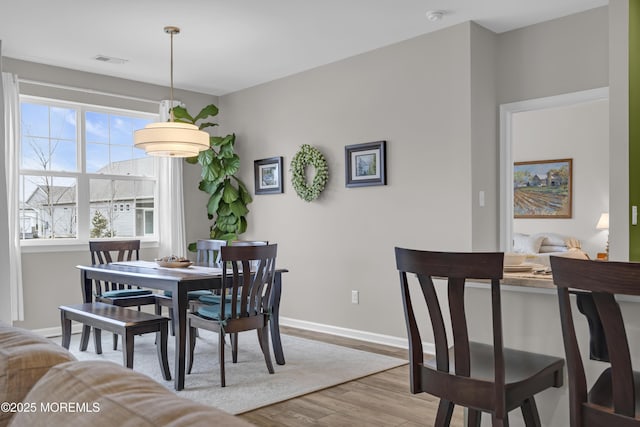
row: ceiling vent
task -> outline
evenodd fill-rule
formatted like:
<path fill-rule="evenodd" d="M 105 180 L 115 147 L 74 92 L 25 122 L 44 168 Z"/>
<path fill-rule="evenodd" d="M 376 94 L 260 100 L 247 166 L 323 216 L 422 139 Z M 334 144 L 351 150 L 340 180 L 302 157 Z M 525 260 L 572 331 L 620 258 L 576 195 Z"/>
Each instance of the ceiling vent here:
<path fill-rule="evenodd" d="M 123 64 L 127 62 L 129 62 L 125 59 L 111 57 L 104 55 L 97 55 L 97 56 L 93 58 L 98 61 L 115 64 Z"/>

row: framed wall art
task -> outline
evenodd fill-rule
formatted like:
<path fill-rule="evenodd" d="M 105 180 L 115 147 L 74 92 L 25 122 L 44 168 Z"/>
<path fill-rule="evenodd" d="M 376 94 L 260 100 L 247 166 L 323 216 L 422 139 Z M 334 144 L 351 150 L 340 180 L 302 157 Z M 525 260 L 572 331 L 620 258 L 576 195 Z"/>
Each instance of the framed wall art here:
<path fill-rule="evenodd" d="M 572 159 L 559 159 L 557 160 L 549 160 L 518 162 L 514 162 L 514 218 L 572 218 Z"/>
<path fill-rule="evenodd" d="M 270 158 L 264 159 L 254 161 L 255 194 L 272 194 L 283 193 L 283 171 L 282 167 L 283 161 L 283 157 L 274 157 Z"/>
<path fill-rule="evenodd" d="M 346 187 L 356 187 L 367 186 L 386 185 L 386 141 L 377 141 L 368 143 L 349 145 L 345 147 L 345 183 Z"/>

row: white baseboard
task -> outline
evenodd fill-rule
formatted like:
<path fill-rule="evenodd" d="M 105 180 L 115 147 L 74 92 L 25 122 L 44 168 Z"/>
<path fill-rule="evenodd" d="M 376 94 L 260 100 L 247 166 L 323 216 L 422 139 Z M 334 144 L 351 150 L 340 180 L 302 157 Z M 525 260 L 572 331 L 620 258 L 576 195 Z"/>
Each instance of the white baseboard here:
<path fill-rule="evenodd" d="M 286 326 L 343 337 L 399 348 L 408 349 L 408 342 L 407 338 L 403 338 L 335 326 L 300 320 L 284 317 L 280 317 L 280 324 Z M 46 328 L 33 330 L 33 332 L 48 338 L 57 337 L 62 335 L 61 327 Z M 433 343 L 423 342 L 423 351 L 427 354 L 435 355 L 435 347 Z M 82 325 L 74 323 L 72 326 L 72 334 L 81 333 Z"/>
<path fill-rule="evenodd" d="M 345 328 L 329 325 L 306 321 L 283 317 L 280 317 L 280 325 L 287 326 L 317 332 L 349 338 L 379 344 L 400 348 L 408 349 L 408 342 L 407 338 L 403 338 L 363 331 Z M 424 353 L 435 355 L 435 347 L 433 343 L 422 342 Z"/>
<path fill-rule="evenodd" d="M 45 337 L 50 338 L 62 336 L 62 329 L 59 325 L 58 327 L 45 328 L 41 329 L 35 329 L 31 331 Z M 81 333 L 82 329 L 82 324 L 78 323 L 72 323 L 72 334 Z"/>

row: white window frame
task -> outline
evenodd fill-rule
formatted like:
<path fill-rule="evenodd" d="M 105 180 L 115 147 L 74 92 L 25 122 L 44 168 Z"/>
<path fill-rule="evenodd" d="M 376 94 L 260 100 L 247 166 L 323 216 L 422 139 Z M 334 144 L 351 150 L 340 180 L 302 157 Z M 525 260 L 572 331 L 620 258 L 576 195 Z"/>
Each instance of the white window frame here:
<path fill-rule="evenodd" d="M 77 229 L 75 238 L 37 239 L 21 239 L 21 246 L 24 252 L 43 252 L 54 251 L 60 248 L 67 250 L 86 250 L 90 237 L 90 196 L 89 183 L 91 179 L 109 179 L 131 181 L 154 181 L 154 235 L 131 236 L 126 238 L 140 239 L 143 247 L 158 246 L 158 198 L 159 194 L 158 181 L 158 160 L 154 160 L 154 175 L 149 177 L 122 175 L 112 175 L 86 172 L 85 152 L 86 148 L 85 131 L 85 113 L 89 111 L 101 113 L 116 114 L 158 121 L 160 115 L 151 113 L 121 108 L 108 107 L 85 103 L 66 101 L 51 98 L 20 94 L 20 102 L 45 104 L 53 107 L 70 108 L 77 111 L 77 160 L 78 170 L 74 172 L 67 172 L 20 169 L 19 175 L 34 175 L 60 177 L 74 177 L 77 181 Z M 122 235 L 113 238 L 95 239 L 90 240 L 112 240 L 123 239 Z"/>

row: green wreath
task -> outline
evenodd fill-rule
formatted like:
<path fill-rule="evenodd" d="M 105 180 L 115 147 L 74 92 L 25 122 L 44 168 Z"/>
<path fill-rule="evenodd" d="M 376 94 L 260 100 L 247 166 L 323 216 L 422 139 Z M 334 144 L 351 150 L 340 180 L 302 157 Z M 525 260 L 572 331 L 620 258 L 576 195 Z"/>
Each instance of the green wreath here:
<path fill-rule="evenodd" d="M 292 184 L 299 197 L 308 202 L 312 201 L 318 197 L 325 187 L 328 180 L 328 165 L 326 160 L 322 153 L 317 149 L 307 144 L 303 144 L 298 152 L 296 153 L 291 162 Z M 315 175 L 310 186 L 306 180 L 305 169 L 307 165 L 312 165 L 315 169 Z"/>

